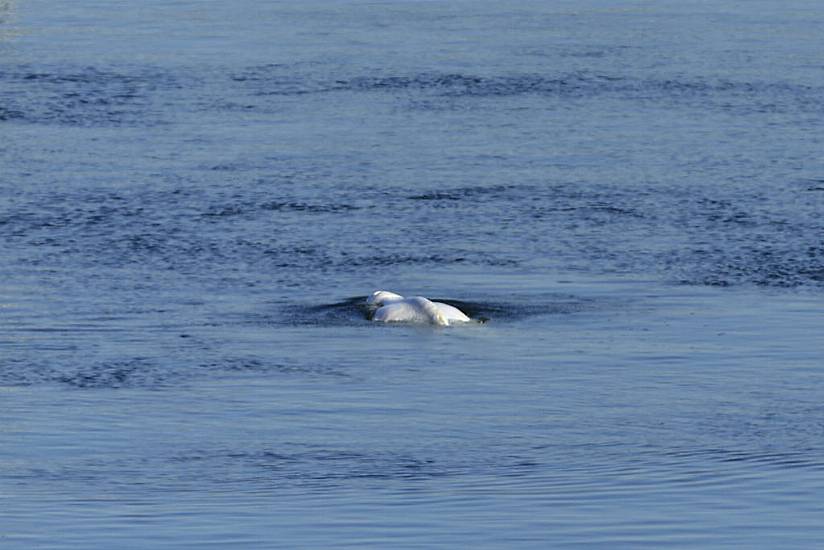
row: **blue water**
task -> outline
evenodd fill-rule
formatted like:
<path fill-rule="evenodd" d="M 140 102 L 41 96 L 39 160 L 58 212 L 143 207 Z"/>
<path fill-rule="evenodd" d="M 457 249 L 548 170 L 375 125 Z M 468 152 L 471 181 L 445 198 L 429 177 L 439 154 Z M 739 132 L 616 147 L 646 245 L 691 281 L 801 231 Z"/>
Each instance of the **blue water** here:
<path fill-rule="evenodd" d="M 824 540 L 824 66 L 824 6 L 814 1 L 506 2 L 219 1 L 63 2 L 0 0 L 0 547 L 5 548 L 622 548 L 812 548 Z M 443 328 L 377 325 L 365 320 L 360 302 L 377 288 L 453 301 L 487 323 Z"/>

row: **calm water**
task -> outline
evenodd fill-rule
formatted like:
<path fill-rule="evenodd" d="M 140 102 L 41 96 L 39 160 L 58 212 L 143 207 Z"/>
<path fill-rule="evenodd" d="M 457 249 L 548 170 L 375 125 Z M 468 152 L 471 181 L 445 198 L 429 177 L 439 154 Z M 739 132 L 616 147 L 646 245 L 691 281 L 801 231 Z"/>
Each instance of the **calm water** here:
<path fill-rule="evenodd" d="M 494 2 L 236 1 L 59 2 L 0 0 L 0 545 L 4 548 L 412 548 L 679 547 L 814 548 L 824 539 L 824 145 L 824 7 L 818 2 Z M 358 299 L 379 288 L 452 300 L 490 323 L 446 328 L 373 325 L 363 318 Z"/>

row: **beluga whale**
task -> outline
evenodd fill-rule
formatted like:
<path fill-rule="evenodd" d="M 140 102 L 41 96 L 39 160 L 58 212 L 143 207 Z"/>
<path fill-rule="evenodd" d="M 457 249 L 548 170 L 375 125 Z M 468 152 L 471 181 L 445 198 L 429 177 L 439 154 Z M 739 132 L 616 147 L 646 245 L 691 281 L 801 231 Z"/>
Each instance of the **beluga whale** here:
<path fill-rule="evenodd" d="M 417 296 L 406 298 L 396 293 L 383 290 L 373 292 L 367 299 L 366 303 L 373 321 L 388 322 L 403 322 L 431 324 L 441 326 L 448 326 L 452 324 L 470 322 L 470 318 L 456 307 L 440 302 L 435 302 L 421 296 Z"/>

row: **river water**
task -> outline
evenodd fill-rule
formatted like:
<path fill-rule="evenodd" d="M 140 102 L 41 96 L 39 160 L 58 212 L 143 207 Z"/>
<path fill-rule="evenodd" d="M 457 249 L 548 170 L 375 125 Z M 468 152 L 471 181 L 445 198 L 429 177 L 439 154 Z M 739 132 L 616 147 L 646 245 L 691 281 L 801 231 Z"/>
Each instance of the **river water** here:
<path fill-rule="evenodd" d="M 824 125 L 824 6 L 812 1 L 511 2 L 219 1 L 59 2 L 0 0 L 0 544 L 4 548 L 444 548 L 671 548 L 675 547 L 812 548 L 824 538 L 824 167 L 821 129 Z M 487 323 L 441 328 L 373 324 L 363 317 L 362 299 L 377 288 L 451 301 Z"/>

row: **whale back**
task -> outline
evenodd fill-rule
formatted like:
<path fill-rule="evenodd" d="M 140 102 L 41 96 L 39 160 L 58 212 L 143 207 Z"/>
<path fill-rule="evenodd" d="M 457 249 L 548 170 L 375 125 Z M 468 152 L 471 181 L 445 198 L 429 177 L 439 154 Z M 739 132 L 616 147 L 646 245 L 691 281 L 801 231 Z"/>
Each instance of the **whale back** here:
<path fill-rule="evenodd" d="M 415 303 L 423 314 L 431 323 L 442 326 L 448 326 L 449 322 L 447 318 L 438 306 L 434 303 L 426 298 L 419 296 L 409 299 L 409 301 Z"/>
<path fill-rule="evenodd" d="M 392 322 L 422 322 L 429 323 L 441 326 L 448 326 L 449 322 L 447 318 L 439 308 L 432 301 L 420 296 L 398 300 L 395 300 L 377 309 L 371 319 L 375 321 Z"/>
<path fill-rule="evenodd" d="M 451 305 L 439 302 L 432 302 L 445 317 L 449 321 L 469 322 L 471 319 L 459 309 Z"/>

